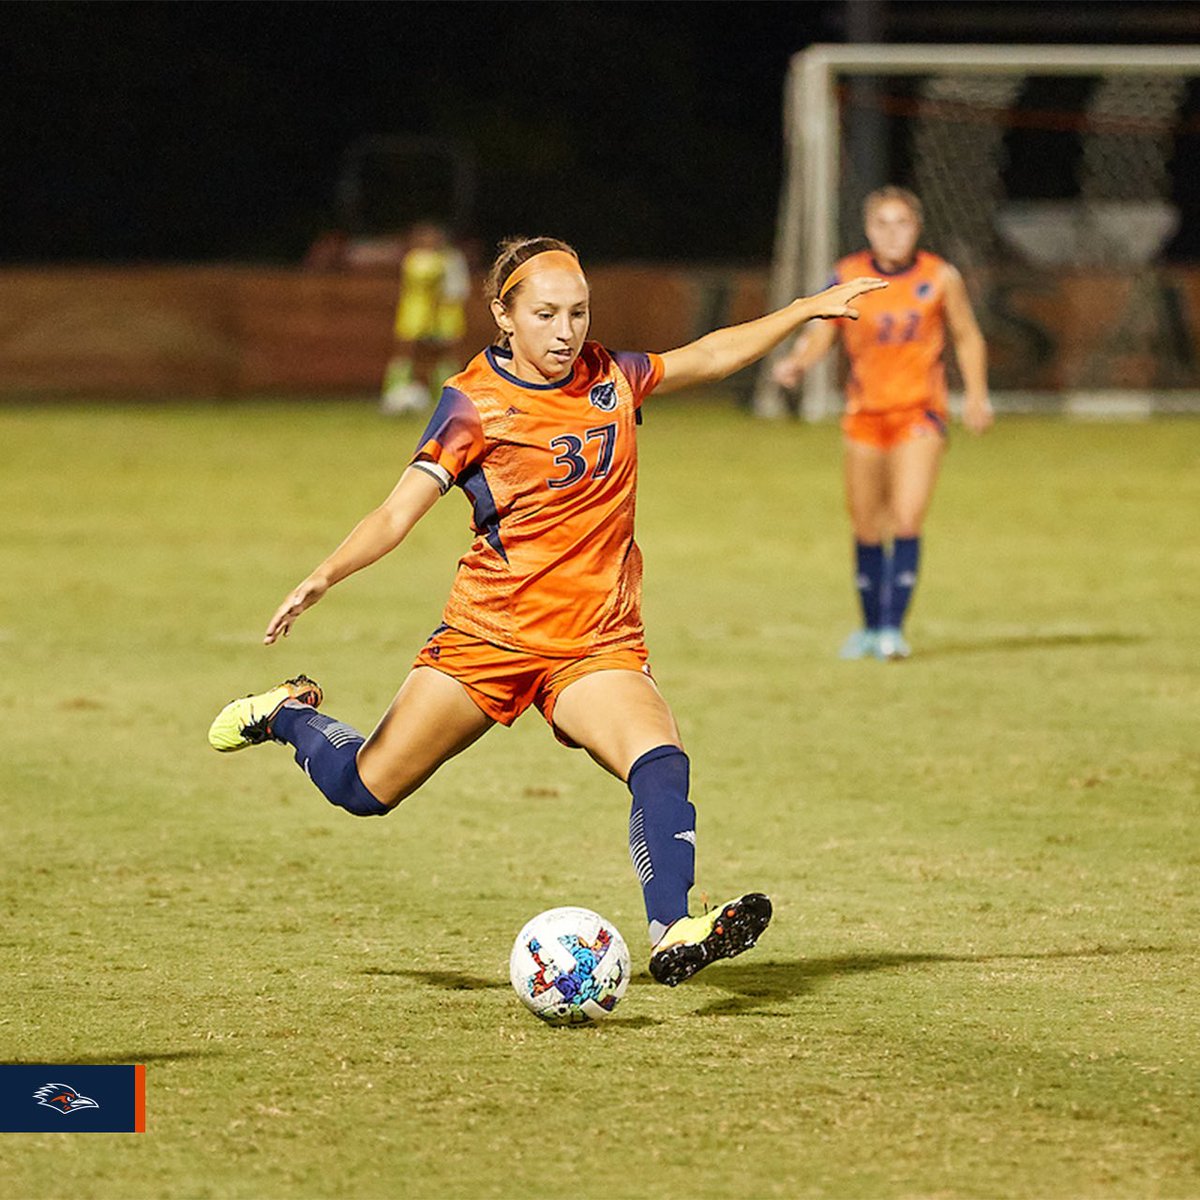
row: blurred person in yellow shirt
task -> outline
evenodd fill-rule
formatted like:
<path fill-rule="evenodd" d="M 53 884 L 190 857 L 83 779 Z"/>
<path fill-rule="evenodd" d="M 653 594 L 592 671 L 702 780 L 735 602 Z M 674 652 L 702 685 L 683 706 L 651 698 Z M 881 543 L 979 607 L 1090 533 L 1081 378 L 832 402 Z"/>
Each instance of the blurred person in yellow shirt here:
<path fill-rule="evenodd" d="M 444 381 L 460 368 L 457 350 L 465 332 L 464 303 L 471 287 L 466 257 L 452 244 L 446 230 L 436 223 L 422 222 L 413 227 L 400 268 L 401 284 L 395 319 L 395 350 L 386 370 L 380 408 L 387 415 L 426 410 L 440 393 Z"/>

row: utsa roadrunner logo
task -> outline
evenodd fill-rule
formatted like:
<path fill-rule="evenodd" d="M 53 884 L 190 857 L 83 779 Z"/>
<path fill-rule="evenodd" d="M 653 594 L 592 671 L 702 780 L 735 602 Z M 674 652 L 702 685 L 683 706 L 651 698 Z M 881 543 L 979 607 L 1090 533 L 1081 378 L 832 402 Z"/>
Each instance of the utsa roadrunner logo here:
<path fill-rule="evenodd" d="M 612 382 L 603 382 L 592 387 L 589 394 L 590 404 L 605 412 L 613 411 L 617 405 L 616 385 Z"/>
<path fill-rule="evenodd" d="M 69 1085 L 57 1083 L 48 1083 L 35 1091 L 32 1095 L 39 1105 L 55 1109 L 65 1114 L 88 1108 L 100 1108 L 99 1104 L 91 1098 L 82 1095 Z"/>

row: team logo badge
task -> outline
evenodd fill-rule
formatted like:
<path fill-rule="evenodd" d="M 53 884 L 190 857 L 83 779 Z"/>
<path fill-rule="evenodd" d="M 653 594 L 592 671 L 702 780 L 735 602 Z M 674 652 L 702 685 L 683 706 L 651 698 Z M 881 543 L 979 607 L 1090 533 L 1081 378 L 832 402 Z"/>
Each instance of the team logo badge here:
<path fill-rule="evenodd" d="M 82 1095 L 69 1085 L 57 1083 L 48 1083 L 39 1088 L 32 1095 L 39 1105 L 54 1109 L 65 1114 L 89 1108 L 100 1108 L 99 1104 L 91 1098 Z"/>
<path fill-rule="evenodd" d="M 611 381 L 598 384 L 592 387 L 589 394 L 590 403 L 602 411 L 609 412 L 614 410 L 617 405 L 616 385 Z"/>
<path fill-rule="evenodd" d="M 932 293 L 932 284 L 928 282 L 921 282 L 916 288 L 916 294 L 918 298 L 923 299 L 927 298 Z"/>

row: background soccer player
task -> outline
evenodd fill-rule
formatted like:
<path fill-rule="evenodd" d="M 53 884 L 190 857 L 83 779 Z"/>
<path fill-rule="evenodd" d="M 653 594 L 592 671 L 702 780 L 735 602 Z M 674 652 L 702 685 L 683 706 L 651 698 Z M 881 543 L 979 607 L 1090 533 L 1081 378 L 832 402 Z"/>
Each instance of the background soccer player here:
<path fill-rule="evenodd" d="M 886 283 L 873 279 L 852 279 L 749 323 L 715 332 L 668 354 L 612 353 L 586 338 L 590 320 L 588 281 L 572 248 L 551 238 L 506 243 L 492 270 L 489 292 L 500 339 L 449 381 L 410 465 L 388 498 L 359 522 L 340 546 L 286 597 L 269 622 L 264 641 L 273 643 L 333 585 L 394 549 L 449 487 L 459 487 L 472 504 L 475 540 L 462 558 L 442 620 L 371 737 L 315 711 L 323 694 L 306 676 L 225 706 L 209 730 L 210 744 L 227 752 L 272 739 L 293 745 L 297 762 L 331 802 L 359 815 L 385 814 L 496 723 L 510 724 L 531 705 L 538 708 L 563 743 L 583 748 L 631 790 L 630 853 L 644 892 L 652 945 L 651 974 L 672 986 L 715 959 L 732 956 L 753 945 L 771 916 L 770 900 L 752 892 L 696 918 L 687 914 L 695 857 L 695 811 L 689 800 L 689 764 L 674 717 L 649 672 L 641 615 L 641 556 L 633 537 L 637 466 L 636 429 L 646 395 L 720 380 L 758 359 L 810 318 L 856 316 L 848 301 Z"/>
<path fill-rule="evenodd" d="M 942 358 L 947 324 L 965 386 L 963 422 L 972 433 L 983 433 L 993 420 L 988 396 L 985 343 L 974 316 L 961 274 L 941 257 L 916 248 L 922 225 L 921 201 L 907 189 L 889 186 L 868 195 L 863 209 L 868 248 L 836 263 L 834 282 L 869 273 L 888 278 L 888 290 L 861 299 L 859 322 L 827 322 L 809 328 L 774 370 L 776 382 L 794 388 L 806 371 L 827 353 L 840 333 L 849 362 L 844 430 L 846 496 L 855 539 L 855 576 L 864 627 L 851 635 L 841 649 L 842 658 L 905 658 L 911 650 L 901 630 L 918 574 L 921 535 L 945 446 L 948 410 Z"/>
<path fill-rule="evenodd" d="M 400 290 L 394 324 L 396 346 L 386 371 L 380 409 L 387 414 L 428 410 L 445 380 L 462 364 L 457 351 L 465 332 L 464 303 L 469 293 L 469 272 L 465 257 L 451 242 L 445 229 L 432 222 L 421 222 L 412 229 L 400 267 Z"/>

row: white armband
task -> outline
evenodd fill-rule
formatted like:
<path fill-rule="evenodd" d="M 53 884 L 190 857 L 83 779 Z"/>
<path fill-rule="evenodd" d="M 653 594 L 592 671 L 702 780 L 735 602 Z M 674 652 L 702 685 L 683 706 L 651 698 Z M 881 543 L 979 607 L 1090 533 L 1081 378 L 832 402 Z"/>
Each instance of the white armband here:
<path fill-rule="evenodd" d="M 411 466 L 423 471 L 434 479 L 438 483 L 442 496 L 448 491 L 454 482 L 449 472 L 439 464 L 431 461 L 419 460 L 413 462 Z"/>

